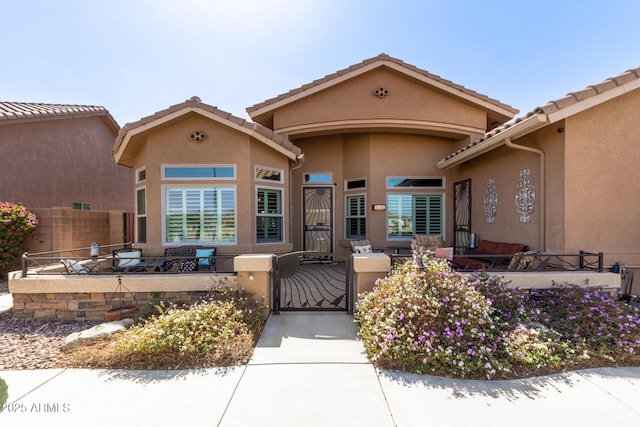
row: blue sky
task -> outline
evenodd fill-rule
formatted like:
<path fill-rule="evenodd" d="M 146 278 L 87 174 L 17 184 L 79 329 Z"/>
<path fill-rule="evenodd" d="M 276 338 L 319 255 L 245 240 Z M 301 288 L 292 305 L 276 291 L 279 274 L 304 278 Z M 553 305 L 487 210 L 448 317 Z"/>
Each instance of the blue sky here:
<path fill-rule="evenodd" d="M 512 106 L 523 114 L 542 104 L 640 65 L 640 1 L 632 0 L 591 1 L 587 0 L 485 1 L 330 0 L 6 0 L 0 8 L 0 101 L 59 103 L 101 105 L 108 109 L 121 126 L 197 95 L 205 102 L 242 117 L 248 117 L 245 108 L 383 52 Z"/>

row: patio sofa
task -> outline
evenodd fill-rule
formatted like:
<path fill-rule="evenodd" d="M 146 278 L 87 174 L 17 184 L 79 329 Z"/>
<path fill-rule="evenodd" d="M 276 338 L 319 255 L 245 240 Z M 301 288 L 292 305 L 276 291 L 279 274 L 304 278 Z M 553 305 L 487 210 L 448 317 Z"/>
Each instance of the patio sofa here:
<path fill-rule="evenodd" d="M 524 252 L 527 248 L 524 244 L 518 243 L 497 242 L 486 240 L 480 240 L 477 246 L 474 250 L 467 251 L 461 255 L 454 255 L 452 262 L 457 268 L 468 270 L 493 269 L 505 269 L 509 266 L 513 256 L 518 253 Z"/>
<path fill-rule="evenodd" d="M 165 248 L 164 255 L 165 259 L 163 269 L 163 271 L 177 272 L 200 271 L 215 271 L 215 262 L 216 248 L 212 247 L 191 245 L 184 245 L 182 246 Z M 176 257 L 176 259 L 169 259 L 172 257 Z"/>

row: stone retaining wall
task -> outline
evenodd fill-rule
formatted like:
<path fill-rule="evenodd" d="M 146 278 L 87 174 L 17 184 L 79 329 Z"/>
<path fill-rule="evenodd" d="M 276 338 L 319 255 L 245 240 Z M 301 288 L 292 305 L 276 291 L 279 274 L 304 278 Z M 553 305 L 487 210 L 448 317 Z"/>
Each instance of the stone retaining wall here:
<path fill-rule="evenodd" d="M 205 291 L 182 291 L 180 292 L 138 292 L 134 294 L 124 293 L 48 293 L 13 294 L 13 316 L 17 318 L 36 318 L 66 320 L 105 320 L 105 312 L 120 305 L 127 305 L 137 303 L 140 307 L 138 314 L 144 313 L 151 301 L 162 301 L 180 304 L 190 304 L 205 298 L 211 292 Z"/>

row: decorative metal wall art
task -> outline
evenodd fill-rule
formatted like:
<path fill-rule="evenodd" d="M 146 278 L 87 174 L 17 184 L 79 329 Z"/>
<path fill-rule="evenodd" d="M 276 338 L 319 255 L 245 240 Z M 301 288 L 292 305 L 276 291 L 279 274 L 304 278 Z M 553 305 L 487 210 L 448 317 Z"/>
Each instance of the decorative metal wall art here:
<path fill-rule="evenodd" d="M 494 184 L 494 178 L 487 179 L 487 186 L 485 190 L 484 197 L 484 207 L 486 218 L 487 223 L 494 223 L 497 210 L 498 202 L 498 197 L 495 185 Z"/>
<path fill-rule="evenodd" d="M 533 213 L 535 204 L 536 194 L 533 178 L 530 177 L 530 169 L 523 169 L 520 173 L 520 178 L 517 183 L 515 197 L 516 210 L 520 215 L 520 221 L 523 223 L 529 223 L 531 219 L 531 214 Z"/>

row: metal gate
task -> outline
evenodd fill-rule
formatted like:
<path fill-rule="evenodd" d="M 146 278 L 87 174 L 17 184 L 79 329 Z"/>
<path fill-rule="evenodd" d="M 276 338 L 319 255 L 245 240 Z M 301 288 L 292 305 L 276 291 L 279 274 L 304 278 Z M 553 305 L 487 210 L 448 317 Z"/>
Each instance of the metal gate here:
<path fill-rule="evenodd" d="M 470 241 L 471 233 L 471 179 L 464 180 L 454 183 L 454 248 L 464 248 L 469 247 L 472 242 Z"/>
<path fill-rule="evenodd" d="M 303 224 L 304 230 L 303 249 L 309 253 L 305 255 L 308 258 L 313 257 L 317 260 L 323 260 L 332 261 L 331 253 L 333 252 L 333 187 L 303 187 L 304 213 Z"/>
<path fill-rule="evenodd" d="M 335 261 L 331 263 L 310 261 L 318 258 L 318 253 L 310 251 L 299 251 L 275 257 L 274 278 L 272 282 L 273 310 L 276 313 L 280 311 L 303 311 L 307 310 L 326 311 L 349 311 L 352 299 L 349 275 L 344 261 Z M 324 256 L 329 255 L 336 260 L 336 255 L 323 252 Z"/>

